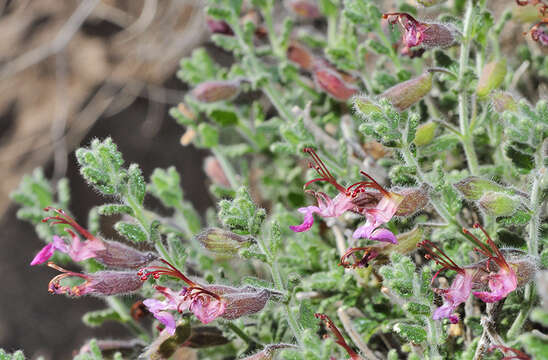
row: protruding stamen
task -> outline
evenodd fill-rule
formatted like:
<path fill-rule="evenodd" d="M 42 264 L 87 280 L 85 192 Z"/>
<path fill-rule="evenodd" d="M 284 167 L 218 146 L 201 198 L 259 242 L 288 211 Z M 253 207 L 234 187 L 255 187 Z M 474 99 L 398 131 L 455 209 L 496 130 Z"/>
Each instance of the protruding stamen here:
<path fill-rule="evenodd" d="M 441 271 L 445 269 L 450 269 L 462 273 L 464 272 L 464 269 L 459 266 L 442 250 L 437 246 L 427 239 L 417 244 L 418 247 L 422 247 L 428 254 L 424 257 L 428 259 L 434 260 L 437 264 L 443 267 L 437 272 L 432 280 L 433 281 L 439 273 Z"/>
<path fill-rule="evenodd" d="M 361 360 L 361 358 L 346 342 L 344 338 L 338 329 L 332 321 L 327 315 L 320 313 L 314 313 L 316 318 L 323 321 L 326 328 L 331 331 L 335 338 L 335 342 L 339 345 L 344 348 L 353 360 Z"/>
<path fill-rule="evenodd" d="M 337 182 L 326 166 L 317 154 L 314 149 L 310 148 L 304 148 L 303 151 L 309 154 L 313 160 L 314 164 L 310 164 L 311 167 L 315 169 L 320 176 L 320 178 L 309 181 L 305 184 L 305 188 L 310 184 L 314 182 L 323 181 L 328 182 L 337 188 L 340 192 L 344 193 L 346 190 L 344 187 L 337 183 Z"/>
<path fill-rule="evenodd" d="M 48 266 L 62 272 L 62 274 L 57 275 L 49 282 L 48 287 L 48 292 L 53 293 L 65 293 L 77 296 L 81 295 L 82 290 L 90 283 L 90 278 L 88 275 L 74 272 L 65 269 L 59 266 L 52 262 L 48 262 Z M 69 277 L 79 277 L 85 280 L 84 283 L 77 286 L 73 286 L 72 288 L 68 286 L 61 286 L 59 282 L 64 279 Z"/>
<path fill-rule="evenodd" d="M 378 255 L 371 247 L 357 247 L 348 249 L 341 257 L 338 265 L 347 268 L 368 267 L 368 262 L 374 258 Z M 352 264 L 346 261 L 349 257 L 360 251 L 364 251 L 363 256 L 359 260 Z"/>
<path fill-rule="evenodd" d="M 196 283 L 191 280 L 175 267 L 164 259 L 159 260 L 168 265 L 168 267 L 160 266 L 153 266 L 147 267 L 140 269 L 137 273 L 143 281 L 147 280 L 152 275 L 156 280 L 162 275 L 172 276 L 173 277 L 178 278 L 182 280 L 187 283 L 190 287 L 196 286 Z M 145 272 L 150 269 L 152 271 Z"/>
<path fill-rule="evenodd" d="M 51 220 L 55 220 L 49 224 L 55 225 L 53 224 L 64 224 L 68 225 L 72 227 L 86 238 L 90 240 L 95 238 L 91 233 L 77 223 L 73 218 L 68 215 L 61 209 L 56 209 L 52 207 L 47 207 L 43 210 L 48 211 L 54 211 L 59 215 L 47 217 L 42 220 L 42 222 L 46 223 Z M 64 230 L 70 233 L 68 234 L 75 234 L 69 229 Z"/>
<path fill-rule="evenodd" d="M 487 240 L 487 243 L 491 249 L 492 258 L 496 261 L 499 266 L 508 268 L 509 266 L 504 257 L 504 256 L 500 250 L 496 245 L 487 232 L 479 223 L 475 223 L 477 224 L 474 224 L 474 228 L 479 228 L 484 234 Z"/>

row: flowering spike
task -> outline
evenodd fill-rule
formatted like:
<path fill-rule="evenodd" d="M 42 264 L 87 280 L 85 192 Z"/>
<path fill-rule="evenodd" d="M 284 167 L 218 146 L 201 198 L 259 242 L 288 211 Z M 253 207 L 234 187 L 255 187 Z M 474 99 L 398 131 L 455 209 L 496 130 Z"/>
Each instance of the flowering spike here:
<path fill-rule="evenodd" d="M 335 342 L 346 350 L 352 360 L 362 360 L 362 358 L 349 346 L 341 333 L 332 321 L 327 315 L 320 313 L 315 313 L 314 316 L 323 322 L 327 330 L 331 331 L 335 338 Z"/>

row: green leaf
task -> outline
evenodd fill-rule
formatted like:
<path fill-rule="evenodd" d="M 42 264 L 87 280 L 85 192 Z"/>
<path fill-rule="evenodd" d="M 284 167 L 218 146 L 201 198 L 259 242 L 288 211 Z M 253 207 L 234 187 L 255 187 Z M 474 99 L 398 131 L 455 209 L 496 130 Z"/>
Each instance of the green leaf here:
<path fill-rule="evenodd" d="M 88 312 L 82 317 L 82 321 L 87 325 L 91 327 L 97 327 L 102 325 L 106 321 L 114 321 L 123 322 L 120 316 L 114 309 L 108 308 L 108 309 L 92 311 Z"/>
<path fill-rule="evenodd" d="M 138 225 L 120 221 L 114 225 L 115 230 L 121 235 L 134 242 L 143 242 L 147 240 L 147 235 L 145 231 Z"/>
<path fill-rule="evenodd" d="M 299 308 L 299 314 L 298 321 L 303 328 L 317 329 L 318 325 L 318 321 L 316 319 L 314 315 L 314 307 L 310 303 L 306 301 L 302 301 Z"/>
<path fill-rule="evenodd" d="M 518 337 L 518 341 L 522 344 L 527 354 L 531 355 L 533 359 L 546 359 L 546 354 L 548 354 L 548 340 L 539 336 L 537 336 L 531 333 L 527 333 Z"/>
<path fill-rule="evenodd" d="M 531 313 L 530 317 L 532 321 L 539 323 L 544 327 L 548 327 L 548 312 L 542 308 L 538 307 L 540 308 L 535 308 Z"/>
<path fill-rule="evenodd" d="M 405 339 L 413 343 L 418 344 L 425 342 L 427 338 L 427 334 L 425 329 L 421 326 L 414 325 L 403 323 L 397 323 L 393 328 L 393 330 Z"/>
<path fill-rule="evenodd" d="M 228 110 L 217 109 L 212 111 L 209 115 L 209 117 L 220 125 L 223 126 L 229 126 L 238 124 L 238 117 L 236 113 L 232 111 Z"/>
<path fill-rule="evenodd" d="M 177 76 L 183 81 L 191 85 L 196 85 L 204 81 L 216 79 L 219 68 L 207 53 L 204 48 L 198 48 L 192 52 L 191 57 L 182 59 L 180 63 L 180 69 L 177 73 Z"/>
<path fill-rule="evenodd" d="M 443 152 L 453 148 L 460 142 L 457 136 L 452 134 L 446 134 L 437 137 L 428 145 L 421 148 L 420 155 L 427 156 L 438 155 Z"/>
<path fill-rule="evenodd" d="M 201 142 L 202 145 L 207 148 L 212 148 L 218 145 L 219 139 L 219 131 L 214 127 L 206 123 L 201 123 L 198 127 L 198 132 L 200 136 Z"/>
<path fill-rule="evenodd" d="M 137 201 L 137 205 L 142 206 L 146 192 L 146 183 L 139 167 L 137 164 L 130 164 L 128 171 L 128 189 L 129 193 L 128 195 Z"/>
<path fill-rule="evenodd" d="M 130 206 L 119 204 L 105 204 L 98 207 L 98 214 L 105 216 L 110 216 L 120 214 L 126 214 L 132 216 L 134 216 L 133 210 Z"/>

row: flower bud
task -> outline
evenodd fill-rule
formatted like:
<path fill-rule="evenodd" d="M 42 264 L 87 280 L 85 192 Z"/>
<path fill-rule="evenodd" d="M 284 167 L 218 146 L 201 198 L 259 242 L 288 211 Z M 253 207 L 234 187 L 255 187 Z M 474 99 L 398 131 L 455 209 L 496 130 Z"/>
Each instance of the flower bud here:
<path fill-rule="evenodd" d="M 418 127 L 416 131 L 414 141 L 415 145 L 419 146 L 423 146 L 431 143 L 435 136 L 435 133 L 437 126 L 436 122 L 430 121 L 423 124 Z"/>
<path fill-rule="evenodd" d="M 255 354 L 248 357 L 241 359 L 244 360 L 272 360 L 276 350 L 287 348 L 298 348 L 294 345 L 290 344 L 270 344 L 272 345 L 267 345 L 263 350 Z"/>
<path fill-rule="evenodd" d="M 508 92 L 498 91 L 491 94 L 491 98 L 493 106 L 496 112 L 501 113 L 505 111 L 517 111 L 518 105 L 512 95 Z"/>
<path fill-rule="evenodd" d="M 112 241 L 102 240 L 106 250 L 98 251 L 97 250 L 95 259 L 108 267 L 122 269 L 137 269 L 145 266 L 157 258 L 157 255 L 151 252 L 141 252 L 132 247 L 117 241 Z"/>
<path fill-rule="evenodd" d="M 290 44 L 287 49 L 287 56 L 289 60 L 295 63 L 300 66 L 304 70 L 308 71 L 312 70 L 314 63 L 314 56 L 311 51 L 310 51 L 304 46 L 297 42 L 293 41 Z"/>
<path fill-rule="evenodd" d="M 482 197 L 484 193 L 491 191 L 498 192 L 505 192 L 508 190 L 494 182 L 474 176 L 471 176 L 460 181 L 454 184 L 454 187 L 468 200 L 478 200 Z"/>
<path fill-rule="evenodd" d="M 511 196 L 504 193 L 496 192 L 486 192 L 479 200 L 479 206 L 488 214 L 492 216 L 510 216 L 520 207 L 521 203 L 520 199 L 516 196 Z"/>
<path fill-rule="evenodd" d="M 221 101 L 226 100 L 230 100 L 236 97 L 240 90 L 240 81 L 234 80 L 221 80 L 219 81 L 208 81 L 201 83 L 196 87 L 192 91 L 192 95 L 199 101 L 208 103 Z"/>
<path fill-rule="evenodd" d="M 338 72 L 326 66 L 315 66 L 314 73 L 314 79 L 318 87 L 335 99 L 341 101 L 346 101 L 358 92 L 360 90 L 355 86 L 346 82 Z"/>
<path fill-rule="evenodd" d="M 230 188 L 230 183 L 224 172 L 220 163 L 216 157 L 212 156 L 207 156 L 204 162 L 204 171 L 210 180 L 215 184 L 226 188 Z"/>
<path fill-rule="evenodd" d="M 63 273 L 58 275 L 51 280 L 48 286 L 48 292 L 56 294 L 66 294 L 70 296 L 81 296 L 85 295 L 106 296 L 123 294 L 127 294 L 139 290 L 142 286 L 143 282 L 137 274 L 133 271 L 129 272 L 113 271 L 100 271 L 93 273 L 87 274 L 72 272 L 64 269 L 51 262 L 47 265 Z M 61 280 L 72 277 L 78 277 L 86 280 L 82 284 L 70 287 L 71 286 L 61 285 Z"/>
<path fill-rule="evenodd" d="M 223 300 L 226 306 L 221 316 L 223 319 L 231 320 L 239 318 L 246 315 L 257 313 L 263 309 L 272 294 L 270 290 L 262 288 L 257 288 L 250 286 L 245 286 L 241 288 L 237 288 L 223 285 L 209 285 L 204 287 L 205 289 L 222 297 Z"/>
<path fill-rule="evenodd" d="M 382 113 L 382 109 L 378 105 L 373 102 L 367 97 L 362 95 L 358 95 L 353 98 L 353 107 L 355 112 L 360 115 L 363 119 L 367 119 L 374 113 Z"/>
<path fill-rule="evenodd" d="M 395 214 L 397 216 L 409 216 L 425 207 L 429 201 L 429 194 L 430 186 L 424 182 L 420 187 L 416 188 L 407 188 L 400 190 L 392 190 L 396 193 L 403 196 L 403 199 L 399 205 L 397 210 Z"/>
<path fill-rule="evenodd" d="M 229 25 L 225 21 L 219 20 L 209 17 L 206 18 L 206 23 L 209 29 L 212 33 L 216 33 L 226 35 L 232 35 L 234 34 L 232 30 Z"/>
<path fill-rule="evenodd" d="M 493 90 L 499 87 L 503 82 L 507 72 L 506 59 L 501 59 L 503 60 L 493 61 L 485 65 L 482 71 L 477 85 L 476 92 L 479 97 L 482 98 L 486 96 Z"/>
<path fill-rule="evenodd" d="M 287 9 L 301 18 L 313 20 L 321 17 L 322 15 L 317 5 L 316 1 L 306 0 L 289 0 L 285 2 Z"/>
<path fill-rule="evenodd" d="M 433 77 L 431 71 L 427 71 L 420 76 L 398 84 L 388 89 L 379 96 L 388 100 L 389 100 L 394 107 L 399 111 L 403 111 L 419 101 L 431 90 Z"/>
<path fill-rule="evenodd" d="M 255 242 L 253 238 L 248 236 L 241 236 L 230 231 L 218 228 L 209 228 L 197 235 L 196 238 L 205 248 L 214 253 L 222 255 L 235 255 L 240 249 L 248 247 Z"/>
<path fill-rule="evenodd" d="M 197 326 L 192 328 L 191 336 L 185 341 L 184 345 L 193 348 L 203 348 L 207 347 L 224 345 L 230 342 L 229 338 L 224 337 L 222 331 L 216 327 L 210 326 Z"/>

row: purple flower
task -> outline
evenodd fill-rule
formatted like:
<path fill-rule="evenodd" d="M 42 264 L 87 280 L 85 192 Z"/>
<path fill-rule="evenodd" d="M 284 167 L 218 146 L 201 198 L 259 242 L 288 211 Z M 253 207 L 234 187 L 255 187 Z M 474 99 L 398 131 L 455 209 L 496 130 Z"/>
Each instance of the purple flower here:
<path fill-rule="evenodd" d="M 73 260 L 77 262 L 92 258 L 94 258 L 108 267 L 124 269 L 132 269 L 139 268 L 146 265 L 157 258 L 157 255 L 151 252 L 142 252 L 120 242 L 104 240 L 94 236 L 66 214 L 63 210 L 59 209 L 45 208 L 54 211 L 59 215 L 51 217 L 46 217 L 42 222 L 47 222 L 54 219 L 50 224 L 65 224 L 71 226 L 73 229 L 66 228 L 65 231 L 70 235 L 71 241 L 55 235 L 53 237 L 52 242 L 43 247 L 30 264 L 32 266 L 44 263 L 49 260 L 56 250 L 68 254 Z M 77 233 L 83 236 L 86 240 L 82 241 Z"/>
<path fill-rule="evenodd" d="M 138 273 L 142 280 L 146 280 L 151 275 L 156 279 L 161 275 L 168 275 L 184 281 L 188 286 L 184 287 L 179 293 L 165 287 L 155 286 L 158 293 L 163 296 L 165 300 L 147 299 L 142 302 L 154 316 L 165 325 L 168 332 L 172 334 L 175 330 L 175 322 L 169 312 L 175 310 L 179 312 L 188 311 L 192 312 L 202 323 L 207 324 L 219 317 L 231 320 L 246 315 L 255 313 L 263 309 L 271 294 L 270 290 L 264 289 L 260 290 L 252 287 L 237 288 L 221 285 L 201 285 L 191 280 L 166 261 L 160 260 L 169 266 L 157 266 L 141 269 Z"/>
<path fill-rule="evenodd" d="M 337 182 L 314 150 L 306 147 L 303 151 L 311 155 L 314 164 L 310 164 L 318 173 L 321 177 L 308 181 L 304 186 L 305 188 L 316 182 L 327 182 L 333 185 L 339 192 L 333 199 L 323 192 L 310 192 L 317 198 L 318 206 L 307 206 L 297 210 L 304 215 L 304 221 L 299 225 L 289 227 L 295 232 L 309 231 L 314 221 L 313 215 L 317 214 L 325 218 L 338 217 L 348 210 L 365 216 L 367 220 L 366 224 L 356 230 L 353 237 L 358 238 L 364 237 L 375 240 L 396 243 L 395 237 L 389 230 L 377 228 L 391 219 L 394 215 L 403 198 L 401 195 L 386 190 L 364 171 L 360 173 L 367 177 L 370 181 L 360 181 L 345 188 Z M 377 191 L 367 191 L 373 189 Z"/>
<path fill-rule="evenodd" d="M 487 239 L 487 246 L 467 230 L 463 228 L 463 232 L 471 237 L 478 246 L 475 250 L 487 257 L 486 270 L 490 273 L 487 275 L 488 285 L 491 291 L 474 292 L 473 295 L 479 298 L 486 303 L 491 303 L 499 301 L 517 288 L 518 280 L 515 272 L 510 266 L 501 252 L 487 233 L 479 224 L 475 224 L 473 228 L 480 228 L 486 237 Z M 490 270 L 490 262 L 492 261 L 498 266 L 498 270 L 494 275 Z"/>
<path fill-rule="evenodd" d="M 441 271 L 448 269 L 458 272 L 449 289 L 435 289 L 433 290 L 444 298 L 444 304 L 435 310 L 433 316 L 435 320 L 447 318 L 453 323 L 458 323 L 458 316 L 455 312 L 456 308 L 468 298 L 472 290 L 488 286 L 491 291 L 477 291 L 472 294 L 487 303 L 499 301 L 517 288 L 518 280 L 514 271 L 509 265 L 501 252 L 486 232 L 479 224 L 475 224 L 474 228 L 480 228 L 487 238 L 487 246 L 467 230 L 463 229 L 464 233 L 470 236 L 479 247 L 474 250 L 486 256 L 486 260 L 474 265 L 463 267 L 458 266 L 455 262 L 438 247 L 428 240 L 422 242 L 417 245 L 423 248 L 427 253 L 425 257 L 433 260 L 443 267 L 433 276 L 432 283 Z M 498 266 L 496 273 L 490 267 L 492 261 Z"/>
<path fill-rule="evenodd" d="M 356 229 L 353 234 L 353 238 L 357 239 L 362 238 L 368 238 L 368 239 L 397 244 L 397 240 L 394 234 L 388 230 L 379 228 L 383 224 L 389 221 L 393 217 L 397 210 L 399 205 L 403 201 L 403 196 L 393 193 L 387 193 L 381 200 L 375 208 L 369 209 L 365 209 L 365 215 L 367 220 L 366 224 Z"/>
<path fill-rule="evenodd" d="M 45 211 L 52 210 L 59 215 L 45 218 L 41 221 L 46 222 L 53 220 L 52 224 L 66 224 L 73 227 L 77 231 L 84 236 L 87 240 L 82 242 L 80 238 L 75 232 L 70 229 L 64 229 L 71 237 L 72 241 L 67 244 L 60 236 L 54 236 L 53 241 L 45 246 L 35 257 L 30 263 L 31 267 L 48 261 L 56 250 L 67 254 L 76 262 L 96 257 L 97 252 L 105 250 L 105 246 L 102 241 L 98 239 L 77 223 L 61 209 L 55 209 L 48 207 Z"/>
<path fill-rule="evenodd" d="M 436 273 L 432 279 L 432 283 L 439 273 L 444 270 L 453 270 L 458 272 L 449 289 L 433 289 L 436 293 L 443 297 L 444 301 L 443 305 L 435 310 L 433 314 L 433 319 L 438 320 L 444 318 L 448 318 L 453 323 L 458 323 L 459 318 L 455 311 L 461 303 L 465 302 L 469 296 L 473 288 L 476 271 L 475 269 L 466 269 L 459 266 L 437 246 L 428 240 L 424 240 L 417 245 L 423 248 L 427 253 L 424 258 L 433 260 L 438 264 L 443 266 Z"/>

